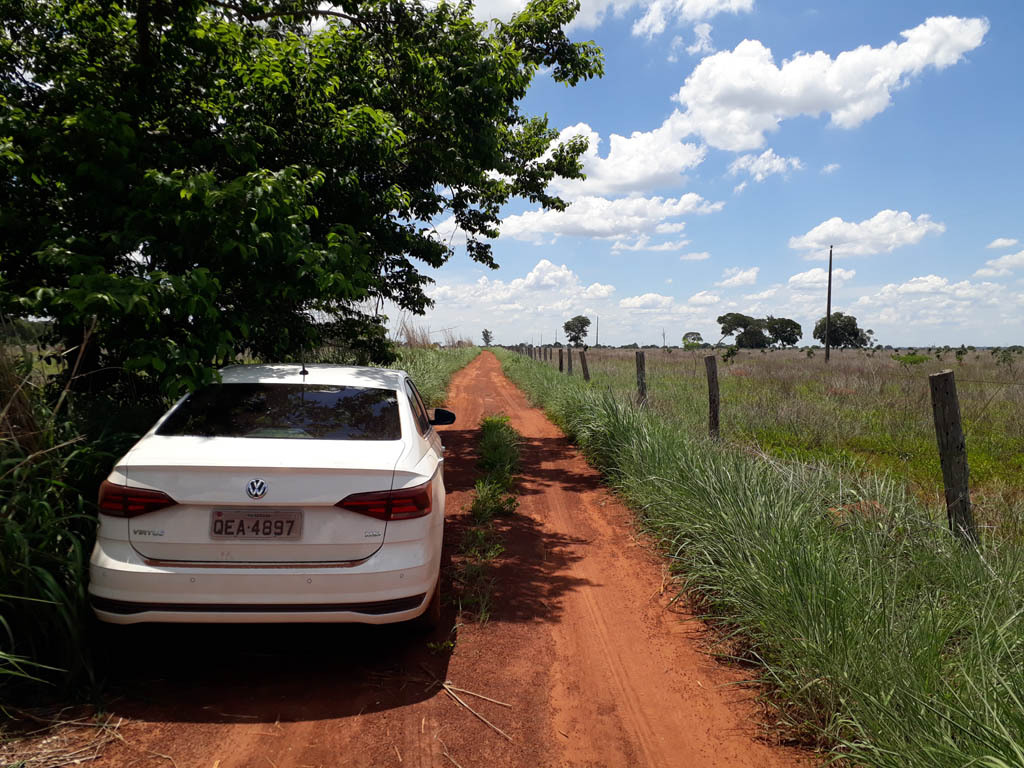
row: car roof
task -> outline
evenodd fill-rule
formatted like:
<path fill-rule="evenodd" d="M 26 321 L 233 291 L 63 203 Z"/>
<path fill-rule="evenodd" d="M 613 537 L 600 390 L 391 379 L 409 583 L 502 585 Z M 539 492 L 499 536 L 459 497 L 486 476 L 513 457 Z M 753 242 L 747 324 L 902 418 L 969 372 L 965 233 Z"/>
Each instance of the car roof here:
<path fill-rule="evenodd" d="M 226 367 L 220 371 L 223 383 L 267 383 L 354 386 L 370 388 L 400 389 L 407 374 L 403 370 L 360 366 L 313 364 L 306 365 L 307 375 L 301 376 L 302 366 L 295 364 L 263 364 L 259 365 L 237 365 Z"/>

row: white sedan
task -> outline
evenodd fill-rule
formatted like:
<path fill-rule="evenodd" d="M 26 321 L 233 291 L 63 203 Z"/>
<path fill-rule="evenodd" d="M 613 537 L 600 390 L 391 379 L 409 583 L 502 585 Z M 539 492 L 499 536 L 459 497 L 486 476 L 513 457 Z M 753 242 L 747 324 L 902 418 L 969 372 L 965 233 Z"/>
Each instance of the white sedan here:
<path fill-rule="evenodd" d="M 183 398 L 119 460 L 99 491 L 99 535 L 91 558 L 89 594 L 98 619 L 119 624 L 146 622 L 355 622 L 379 624 L 415 619 L 430 627 L 440 618 L 440 568 L 445 501 L 442 443 L 432 425 L 454 423 L 454 415 L 439 408 L 430 416 L 408 374 L 400 370 L 324 365 L 260 365 L 226 367 L 221 381 Z"/>

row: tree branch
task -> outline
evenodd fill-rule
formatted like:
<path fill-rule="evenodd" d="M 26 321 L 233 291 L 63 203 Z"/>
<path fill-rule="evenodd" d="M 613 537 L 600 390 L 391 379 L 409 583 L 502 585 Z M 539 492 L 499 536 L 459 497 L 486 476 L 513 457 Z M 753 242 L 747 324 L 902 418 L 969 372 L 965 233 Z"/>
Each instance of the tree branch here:
<path fill-rule="evenodd" d="M 293 11 L 289 12 L 273 11 L 257 14 L 248 13 L 241 8 L 230 3 L 219 0 L 206 0 L 209 5 L 228 11 L 241 16 L 251 22 L 257 22 L 286 16 L 331 17 L 341 18 L 357 24 L 362 19 L 342 12 L 322 9 L 313 9 L 302 11 Z"/>

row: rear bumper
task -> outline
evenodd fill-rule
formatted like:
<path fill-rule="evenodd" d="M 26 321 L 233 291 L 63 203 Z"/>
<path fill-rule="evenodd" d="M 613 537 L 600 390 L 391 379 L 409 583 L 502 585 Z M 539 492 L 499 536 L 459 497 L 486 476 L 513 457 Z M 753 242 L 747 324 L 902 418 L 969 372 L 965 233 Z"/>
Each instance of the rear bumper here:
<path fill-rule="evenodd" d="M 409 542 L 386 543 L 371 557 L 354 564 L 263 567 L 259 565 L 219 566 L 154 564 L 141 558 L 128 542 L 99 539 L 90 560 L 90 598 L 96 617 L 105 622 L 121 624 L 148 622 L 228 623 L 278 623 L 345 622 L 380 624 L 410 620 L 424 613 L 439 576 L 441 545 L 439 537 Z"/>

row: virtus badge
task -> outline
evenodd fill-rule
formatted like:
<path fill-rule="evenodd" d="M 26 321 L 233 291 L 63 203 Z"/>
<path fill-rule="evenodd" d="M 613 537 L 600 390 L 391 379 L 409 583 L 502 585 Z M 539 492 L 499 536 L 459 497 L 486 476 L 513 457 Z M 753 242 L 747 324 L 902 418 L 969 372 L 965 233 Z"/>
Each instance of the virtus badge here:
<path fill-rule="evenodd" d="M 249 497 L 253 499 L 260 499 L 264 497 L 268 491 L 268 484 L 262 479 L 258 478 L 250 481 L 249 482 L 246 487 L 246 492 Z"/>

